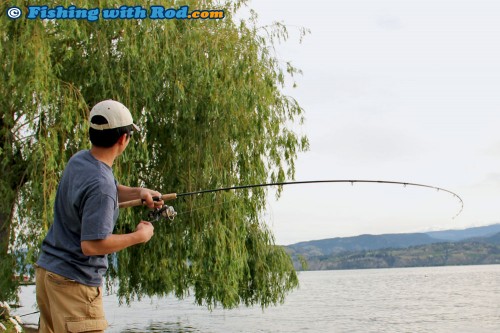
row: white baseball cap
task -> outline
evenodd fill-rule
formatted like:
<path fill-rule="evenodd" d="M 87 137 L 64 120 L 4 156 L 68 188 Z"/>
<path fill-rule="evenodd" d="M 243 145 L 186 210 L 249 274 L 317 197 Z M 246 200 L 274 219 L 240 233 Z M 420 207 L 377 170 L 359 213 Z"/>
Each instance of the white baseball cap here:
<path fill-rule="evenodd" d="M 110 129 L 128 126 L 132 125 L 135 131 L 139 131 L 139 127 L 133 123 L 132 116 L 128 108 L 121 103 L 113 100 L 106 100 L 96 104 L 92 109 L 90 113 L 90 123 L 90 127 L 97 130 L 101 130 Z M 102 116 L 107 120 L 108 124 L 94 124 L 91 120 L 93 116 Z"/>

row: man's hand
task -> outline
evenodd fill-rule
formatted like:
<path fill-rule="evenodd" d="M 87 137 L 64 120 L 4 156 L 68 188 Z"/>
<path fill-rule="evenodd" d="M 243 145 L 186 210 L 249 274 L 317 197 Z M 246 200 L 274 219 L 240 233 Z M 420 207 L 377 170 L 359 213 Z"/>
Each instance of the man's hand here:
<path fill-rule="evenodd" d="M 137 226 L 135 231 L 140 237 L 143 240 L 142 243 L 146 243 L 150 240 L 154 233 L 154 228 L 152 224 L 152 223 L 145 221 L 141 221 Z"/>
<path fill-rule="evenodd" d="M 124 234 L 112 234 L 104 239 L 98 240 L 90 240 L 82 241 L 81 244 L 82 253 L 87 256 L 103 255 L 116 252 L 133 245 L 149 242 L 154 233 L 154 227 L 150 222 L 142 221 L 137 225 L 135 232 Z"/>
<path fill-rule="evenodd" d="M 152 190 L 144 188 L 142 188 L 140 192 L 140 198 L 145 201 L 147 206 L 152 209 L 156 207 L 160 207 L 164 204 L 163 200 L 161 200 L 161 194 L 159 192 Z M 157 197 L 160 198 L 160 200 L 158 201 L 153 201 L 153 197 Z"/>

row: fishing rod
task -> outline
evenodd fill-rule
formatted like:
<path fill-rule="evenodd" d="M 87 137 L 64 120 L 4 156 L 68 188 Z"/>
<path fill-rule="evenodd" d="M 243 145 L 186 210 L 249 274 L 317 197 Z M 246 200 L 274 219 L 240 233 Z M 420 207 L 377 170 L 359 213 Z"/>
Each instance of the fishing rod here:
<path fill-rule="evenodd" d="M 225 191 L 264 187 L 276 186 L 309 184 L 328 183 L 351 183 L 352 186 L 355 183 L 371 183 L 380 184 L 403 185 L 404 187 L 413 186 L 433 189 L 451 194 L 459 200 L 461 206 L 459 212 L 452 218 L 454 219 L 462 212 L 464 205 L 462 198 L 457 194 L 447 189 L 435 186 L 423 184 L 407 182 L 380 180 L 361 180 L 355 179 L 353 180 L 319 180 L 297 181 L 278 182 L 235 186 L 189 192 L 181 193 L 170 193 L 161 196 L 161 200 L 166 201 L 173 200 L 177 198 Z M 156 208 L 149 213 L 149 217 L 158 221 L 161 217 L 173 220 L 177 214 L 172 206 L 164 205 L 161 207 Z M 144 205 L 145 203 L 144 199 L 138 199 L 119 203 L 119 208 L 124 208 Z M 160 197 L 154 197 L 154 201 L 159 201 Z"/>

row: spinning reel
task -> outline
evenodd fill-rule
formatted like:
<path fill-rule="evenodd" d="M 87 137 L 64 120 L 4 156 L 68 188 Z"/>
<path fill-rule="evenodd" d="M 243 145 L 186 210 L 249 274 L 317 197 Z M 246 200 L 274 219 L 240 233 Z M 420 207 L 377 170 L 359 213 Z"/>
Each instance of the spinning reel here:
<path fill-rule="evenodd" d="M 148 221 L 152 222 L 156 222 L 161 220 L 162 218 L 167 219 L 171 221 L 173 221 L 177 213 L 173 207 L 168 205 L 164 205 L 160 207 L 155 207 L 154 209 L 150 209 L 147 216 L 148 216 Z M 153 201 L 157 202 L 161 200 L 162 200 L 162 198 L 155 196 L 152 197 Z M 140 199 L 142 204 L 144 204 L 146 200 Z"/>
<path fill-rule="evenodd" d="M 148 220 L 152 222 L 160 221 L 162 218 L 167 219 L 171 221 L 173 221 L 177 213 L 173 207 L 167 205 L 163 205 L 163 206 L 152 209 L 148 212 Z M 161 198 L 159 197 L 154 196 L 153 201 L 157 202 L 161 200 Z"/>
<path fill-rule="evenodd" d="M 164 205 L 162 207 L 158 207 L 153 209 L 148 212 L 148 220 L 152 222 L 160 221 L 162 218 L 167 219 L 171 221 L 173 221 L 177 213 L 172 206 Z"/>

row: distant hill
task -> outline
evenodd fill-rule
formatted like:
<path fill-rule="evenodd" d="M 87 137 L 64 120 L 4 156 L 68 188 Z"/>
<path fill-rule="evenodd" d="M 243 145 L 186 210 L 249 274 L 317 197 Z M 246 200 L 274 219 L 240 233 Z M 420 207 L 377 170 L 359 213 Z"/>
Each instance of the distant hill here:
<path fill-rule="evenodd" d="M 308 263 L 309 269 L 313 270 L 330 269 L 341 269 L 424 266 L 449 265 L 500 264 L 500 223 L 491 226 L 470 228 L 462 230 L 451 230 L 423 233 L 368 235 L 363 235 L 351 237 L 335 238 L 296 243 L 285 247 L 292 257 L 296 268 L 300 270 L 304 261 Z"/>
<path fill-rule="evenodd" d="M 407 248 L 405 247 L 441 242 L 442 240 L 435 239 L 424 233 L 411 233 L 409 234 L 394 234 L 372 235 L 367 234 L 353 237 L 337 238 L 310 241 L 298 243 L 287 246 L 290 249 L 303 255 L 327 255 L 347 251 L 373 250 L 385 248 Z"/>
<path fill-rule="evenodd" d="M 494 224 L 494 225 L 479 227 L 475 227 L 462 230 L 451 230 L 441 231 L 427 232 L 426 234 L 434 238 L 447 241 L 459 241 L 464 240 L 469 238 L 486 237 L 492 236 L 496 234 L 500 233 L 500 224 Z"/>
<path fill-rule="evenodd" d="M 498 245 L 500 245 L 500 232 L 488 237 L 479 237 L 475 238 L 467 239 L 467 241 L 473 241 L 491 244 Z"/>
<path fill-rule="evenodd" d="M 388 248 L 406 248 L 412 246 L 424 245 L 449 241 L 460 241 L 475 238 L 482 238 L 477 241 L 488 241 L 484 238 L 491 237 L 500 232 L 500 224 L 495 224 L 490 226 L 469 228 L 462 230 L 450 230 L 421 233 L 386 234 L 376 235 L 371 235 L 367 234 L 358 236 L 348 237 L 342 237 L 302 242 L 286 246 L 291 252 L 309 256 L 320 255 L 327 255 L 347 251 L 351 251 L 374 250 Z M 495 242 L 495 238 L 492 238 L 491 242 Z"/>

